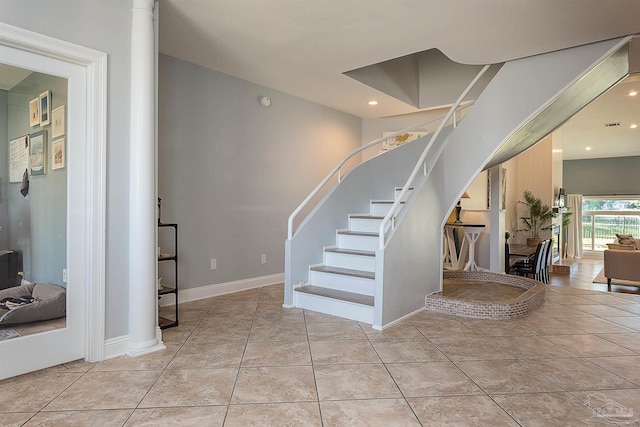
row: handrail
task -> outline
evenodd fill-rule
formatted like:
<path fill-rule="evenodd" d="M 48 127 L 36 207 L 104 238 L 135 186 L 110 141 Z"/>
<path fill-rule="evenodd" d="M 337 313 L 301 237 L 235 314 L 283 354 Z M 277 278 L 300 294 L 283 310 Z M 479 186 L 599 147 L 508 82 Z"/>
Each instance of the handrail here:
<path fill-rule="evenodd" d="M 447 122 L 454 113 L 462 101 L 482 76 L 488 69 L 491 65 L 485 65 L 482 69 L 462 93 L 446 114 L 445 118 L 441 121 L 439 126 L 424 149 L 413 170 L 407 181 L 387 214 L 382 221 L 379 228 L 379 249 L 384 249 L 385 235 L 385 230 L 388 223 L 394 218 L 391 224 L 392 230 L 395 229 L 395 217 L 399 209 L 400 203 L 406 193 L 411 186 L 419 171 L 423 166 L 423 163 L 425 168 L 424 173 L 426 176 L 426 158 L 428 153 Z"/>
<path fill-rule="evenodd" d="M 341 167 L 354 156 L 359 153 L 378 144 L 387 140 L 403 134 L 407 132 L 424 126 L 442 119 L 443 117 L 448 116 L 445 122 L 450 118 L 451 114 L 449 113 L 437 116 L 419 124 L 410 126 L 387 136 L 384 136 L 368 143 L 354 150 L 345 156 L 339 164 L 332 169 L 329 173 L 315 188 L 300 204 L 292 213 L 288 219 L 288 239 L 293 238 L 293 222 L 295 218 L 309 202 L 314 197 L 315 197 L 328 181 L 337 173 L 339 183 L 342 179 L 341 174 Z M 471 101 L 462 106 L 458 105 L 454 112 L 460 111 L 473 105 L 475 101 Z"/>

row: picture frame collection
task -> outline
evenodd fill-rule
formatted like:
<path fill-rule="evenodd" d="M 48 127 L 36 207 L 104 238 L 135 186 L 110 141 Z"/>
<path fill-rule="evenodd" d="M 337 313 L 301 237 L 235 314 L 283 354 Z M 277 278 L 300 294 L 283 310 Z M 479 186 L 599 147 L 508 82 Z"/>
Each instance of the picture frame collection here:
<path fill-rule="evenodd" d="M 46 90 L 29 102 L 29 126 L 32 128 L 40 128 L 26 137 L 29 144 L 29 170 L 31 176 L 45 175 L 47 172 L 48 159 L 47 155 L 48 137 L 52 138 L 50 157 L 51 159 L 50 164 L 52 170 L 63 169 L 66 165 L 66 147 L 65 143 L 66 125 L 66 106 L 62 105 L 52 110 L 52 91 Z M 50 128 L 45 129 L 48 125 Z"/>

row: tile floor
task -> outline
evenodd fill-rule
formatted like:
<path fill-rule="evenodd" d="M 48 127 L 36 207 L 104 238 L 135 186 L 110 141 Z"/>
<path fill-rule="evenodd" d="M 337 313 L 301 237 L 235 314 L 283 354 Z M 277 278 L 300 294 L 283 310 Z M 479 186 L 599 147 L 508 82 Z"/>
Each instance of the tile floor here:
<path fill-rule="evenodd" d="M 580 286 L 549 286 L 545 305 L 524 318 L 506 321 L 464 319 L 425 311 L 381 332 L 366 325 L 308 311 L 282 308 L 283 286 L 274 286 L 183 304 L 180 327 L 164 330 L 165 351 L 137 358 L 122 357 L 95 364 L 79 361 L 0 382 L 0 426 L 334 426 L 529 426 L 640 425 L 640 295 L 589 290 L 588 281 L 556 278 L 554 284 L 576 284 Z M 584 275 L 593 279 L 598 270 Z"/>

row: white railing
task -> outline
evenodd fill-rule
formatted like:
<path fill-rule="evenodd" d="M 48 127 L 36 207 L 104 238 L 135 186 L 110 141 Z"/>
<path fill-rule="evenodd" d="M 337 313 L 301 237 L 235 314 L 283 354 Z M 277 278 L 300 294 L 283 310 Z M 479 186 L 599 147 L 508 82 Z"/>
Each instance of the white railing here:
<path fill-rule="evenodd" d="M 453 126 L 455 127 L 457 122 L 455 113 L 473 105 L 473 101 L 460 105 L 458 101 L 455 107 L 452 107 L 447 114 L 443 114 L 416 125 L 413 125 L 391 134 L 377 139 L 367 144 L 356 149 L 344 157 L 342 161 L 329 172 L 329 173 L 305 199 L 300 204 L 292 213 L 288 219 L 288 239 L 293 238 L 293 223 L 295 218 L 320 191 L 326 185 L 329 180 L 337 174 L 339 184 L 342 179 L 341 169 L 352 157 L 366 150 L 405 133 L 411 131 L 421 128 L 429 124 L 442 120 L 441 127 L 450 119 L 453 113 Z"/>
<path fill-rule="evenodd" d="M 462 101 L 491 65 L 485 65 L 482 69 L 462 93 L 450 109 L 440 124 L 435 133 L 433 133 L 430 140 L 424 149 L 413 170 L 407 181 L 387 214 L 382 221 L 379 228 L 379 248 L 384 249 L 386 237 L 386 227 L 391 221 L 391 230 L 395 230 L 395 218 L 400 208 L 404 196 L 412 185 L 421 168 L 425 177 L 428 175 L 426 160 L 428 154 L 437 138 L 447 122 L 452 116 Z"/>

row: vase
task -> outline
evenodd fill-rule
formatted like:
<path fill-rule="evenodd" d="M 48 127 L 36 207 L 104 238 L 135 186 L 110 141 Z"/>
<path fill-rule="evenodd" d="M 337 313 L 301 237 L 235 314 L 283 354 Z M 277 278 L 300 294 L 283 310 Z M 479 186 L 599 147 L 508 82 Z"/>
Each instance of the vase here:
<path fill-rule="evenodd" d="M 538 237 L 531 237 L 527 238 L 527 245 L 530 246 L 537 246 L 541 241 L 542 240 Z"/>

